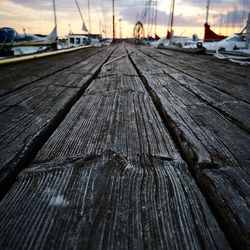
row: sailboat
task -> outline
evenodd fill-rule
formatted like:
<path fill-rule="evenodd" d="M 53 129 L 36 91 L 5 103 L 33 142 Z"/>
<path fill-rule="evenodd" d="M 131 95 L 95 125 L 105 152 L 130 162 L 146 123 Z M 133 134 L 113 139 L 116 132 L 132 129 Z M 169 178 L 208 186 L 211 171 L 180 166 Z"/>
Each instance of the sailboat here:
<path fill-rule="evenodd" d="M 13 28 L 8 27 L 4 27 L 0 28 L 0 56 L 17 55 L 29 54 L 34 53 L 40 52 L 49 49 L 57 49 L 57 24 L 56 19 L 55 0 L 53 0 L 53 4 L 54 14 L 55 25 L 53 29 L 49 35 L 47 36 L 38 35 L 32 34 L 26 34 L 24 29 L 24 34 L 20 34 Z"/>
<path fill-rule="evenodd" d="M 101 39 L 101 35 L 99 34 L 91 34 L 90 15 L 90 4 L 88 0 L 88 4 L 89 22 L 89 30 L 87 27 L 84 21 L 83 15 L 80 8 L 79 4 L 77 0 L 75 0 L 76 5 L 82 21 L 82 31 L 88 34 L 75 34 L 70 31 L 69 35 L 65 36 L 67 37 L 67 46 L 70 47 L 75 47 L 87 45 L 92 45 L 98 47 L 102 46 L 99 39 Z"/>
<path fill-rule="evenodd" d="M 168 28 L 166 37 L 159 39 L 157 42 L 153 43 L 152 44 L 153 47 L 164 48 L 181 49 L 179 48 L 197 49 L 196 44 L 196 43 L 200 41 L 197 35 L 195 33 L 192 38 L 180 36 L 174 36 L 174 32 L 173 27 L 174 21 L 175 1 L 176 0 L 172 0 L 171 3 L 170 13 L 169 18 L 169 26 Z"/>
<path fill-rule="evenodd" d="M 246 49 L 247 47 L 247 39 L 245 31 L 245 29 L 243 29 L 242 32 L 238 33 L 235 34 L 219 41 L 209 42 L 205 42 L 201 45 L 208 51 L 214 51 L 212 52 L 219 51 L 233 51 L 237 50 Z"/>
<path fill-rule="evenodd" d="M 227 36 L 219 35 L 215 33 L 215 32 L 210 29 L 210 25 L 208 23 L 209 12 L 210 4 L 210 0 L 207 1 L 207 5 L 206 10 L 207 8 L 206 15 L 206 20 L 204 26 L 205 29 L 204 34 L 204 42 L 208 42 L 219 41 L 224 39 L 228 37 Z"/>
<path fill-rule="evenodd" d="M 235 50 L 244 49 L 247 47 L 246 40 L 246 35 L 245 31 L 247 27 L 247 26 L 240 32 L 228 37 L 226 36 L 219 35 L 214 32 L 210 29 L 210 25 L 208 23 L 209 10 L 210 4 L 210 0 L 208 0 L 207 3 L 206 21 L 204 25 L 205 29 L 204 36 L 204 41 L 202 45 L 205 50 L 210 51 L 231 51 Z"/>
<path fill-rule="evenodd" d="M 51 33 L 47 36 L 43 36 L 31 34 L 19 34 L 15 29 L 7 27 L 2 27 L 4 28 L 0 28 L 0 54 L 3 55 L 19 55 L 33 53 L 47 49 L 49 47 L 55 47 L 57 38 L 56 31 L 56 27 L 53 29 Z"/>

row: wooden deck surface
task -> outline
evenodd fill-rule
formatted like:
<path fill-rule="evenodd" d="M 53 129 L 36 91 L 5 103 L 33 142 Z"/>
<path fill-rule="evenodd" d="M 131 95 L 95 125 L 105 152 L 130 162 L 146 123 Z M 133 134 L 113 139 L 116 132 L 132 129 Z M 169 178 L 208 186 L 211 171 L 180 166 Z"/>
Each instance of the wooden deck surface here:
<path fill-rule="evenodd" d="M 125 44 L 102 48 L 90 48 L 46 58 L 1 67 L 0 100 L 0 196 L 0 249 L 231 249 L 250 249 L 250 169 L 250 69 L 203 55 L 194 55 Z"/>

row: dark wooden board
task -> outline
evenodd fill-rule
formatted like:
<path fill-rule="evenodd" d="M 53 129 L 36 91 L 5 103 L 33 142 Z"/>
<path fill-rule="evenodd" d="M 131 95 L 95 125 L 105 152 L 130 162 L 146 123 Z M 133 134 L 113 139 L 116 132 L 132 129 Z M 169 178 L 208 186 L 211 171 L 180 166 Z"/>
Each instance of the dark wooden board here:
<path fill-rule="evenodd" d="M 1 77 L 0 88 L 0 96 L 6 94 L 15 90 L 44 78 L 62 70 L 70 67 L 77 64 L 82 61 L 97 53 L 101 52 L 101 50 L 97 48 L 85 48 L 78 51 L 70 52 L 63 54 L 55 55 L 50 57 L 31 60 L 25 62 L 21 62 L 13 64 L 3 65 L 0 66 L 0 73 Z"/>
<path fill-rule="evenodd" d="M 1 232 L 0 245 L 2 249 L 39 249 L 43 248 L 50 249 L 201 249 L 230 249 L 227 243 L 193 180 L 189 176 L 186 167 L 178 161 L 169 161 L 154 158 L 142 159 L 138 163 L 133 163 L 116 152 L 106 151 L 102 155 L 89 157 L 59 160 L 33 166 L 19 175 L 18 181 L 0 204 L 0 226 Z"/>
<path fill-rule="evenodd" d="M 147 65 L 146 68 L 150 67 L 154 70 L 150 72 L 144 69 L 144 72 L 154 73 L 154 71 L 158 72 L 160 67 L 165 74 L 167 74 L 185 87 L 190 91 L 196 95 L 203 101 L 221 112 L 231 119 L 246 131 L 250 132 L 250 103 L 243 101 L 248 98 L 249 91 L 246 91 L 246 88 L 250 90 L 250 85 L 245 83 L 243 87 L 236 82 L 232 78 L 230 81 L 224 82 L 225 87 L 224 90 L 221 90 L 216 87 L 210 85 L 211 82 L 209 78 L 211 74 L 205 71 L 202 73 L 207 75 L 207 78 L 205 82 L 198 79 L 192 76 L 192 69 L 186 72 L 180 64 L 179 69 L 168 65 L 168 58 L 165 57 L 160 60 L 161 62 L 167 62 L 166 67 L 161 63 L 157 65 L 157 61 L 153 60 L 144 62 L 142 66 Z M 239 98 L 227 93 L 227 84 L 233 86 L 234 86 L 235 92 L 245 93 L 245 98 L 239 99 Z M 159 60 L 159 59 L 152 51 L 148 54 L 155 59 Z M 174 64 L 178 62 L 178 60 L 169 60 Z M 186 67 L 192 67 L 186 62 Z M 140 62 L 141 64 L 144 59 L 142 58 Z M 222 66 L 220 70 L 222 71 Z"/>
<path fill-rule="evenodd" d="M 2 248 L 96 249 L 231 249 L 207 203 L 189 172 L 186 164 L 183 160 L 148 93 L 127 57 L 116 59 L 126 51 L 121 47 L 112 56 L 109 63 L 104 66 L 96 79 L 88 88 L 39 152 L 28 169 L 21 172 L 16 183 L 0 203 L 0 227 L 4 228 L 0 244 Z"/>
<path fill-rule="evenodd" d="M 153 51 L 168 56 L 166 57 L 174 58 L 174 59 L 182 64 L 189 64 L 191 68 L 193 67 L 202 69 L 202 71 L 207 71 L 208 69 L 211 73 L 212 72 L 216 71 L 219 76 L 226 76 L 224 75 L 232 76 L 236 78 L 239 76 L 248 79 L 250 79 L 250 73 L 248 69 L 248 67 L 243 67 L 237 64 L 229 62 L 230 61 L 219 60 L 215 57 L 210 55 L 199 55 L 191 56 L 187 54 L 175 52 L 168 52 L 160 50 L 154 49 Z M 142 50 L 146 51 L 145 49 Z"/>
<path fill-rule="evenodd" d="M 109 149 L 125 156 L 130 160 L 136 160 L 144 155 L 174 159 L 178 158 L 175 148 L 164 127 L 155 108 L 150 101 L 147 93 L 128 90 L 103 93 L 85 94 L 77 103 L 48 141 L 40 151 L 34 161 L 42 162 L 57 159 L 61 159 L 87 155 L 99 155 L 104 151 Z"/>
<path fill-rule="evenodd" d="M 205 101 L 206 89 L 203 94 L 205 98 L 200 98 L 201 90 L 197 95 L 190 86 L 178 81 L 185 78 L 185 73 L 180 71 L 178 77 L 174 78 L 172 74 L 174 69 L 165 68 L 165 74 L 151 74 L 154 70 L 153 66 L 150 73 L 144 67 L 144 63 L 150 65 L 156 65 L 155 70 L 163 67 L 161 62 L 158 67 L 155 60 L 138 51 L 131 55 L 131 56 L 139 71 L 143 76 L 149 91 L 157 107 L 164 117 L 167 125 L 172 132 L 172 136 L 174 136 L 179 147 L 193 171 L 202 189 L 207 197 L 218 214 L 217 218 L 221 220 L 223 227 L 231 238 L 232 243 L 236 246 L 247 248 L 249 247 L 250 217 L 249 203 L 250 187 L 249 170 L 250 138 L 249 133 L 243 130 L 223 113 L 214 108 Z M 208 101 L 212 96 L 208 94 Z"/>
<path fill-rule="evenodd" d="M 106 60 L 113 50 L 108 48 L 99 54 L 86 59 L 87 63 L 80 63 L 79 65 L 73 66 L 64 73 L 57 73 L 30 85 L 24 87 L 0 99 L 0 122 L 1 126 L 0 131 L 0 177 L 1 195 L 14 177 L 16 173 L 20 171 L 27 160 L 31 158 L 34 153 L 46 140 L 49 135 L 63 118 L 81 93 L 87 87 L 94 75 Z M 89 68 L 89 62 L 92 66 L 92 69 Z"/>
<path fill-rule="evenodd" d="M 233 65 L 227 62 L 218 62 L 214 61 L 211 57 L 205 59 L 199 55 L 188 55 L 181 53 L 176 52 L 170 56 L 165 54 L 165 51 L 158 50 L 154 50 L 145 48 L 143 52 L 149 55 L 159 61 L 179 71 L 193 77 L 210 86 L 228 94 L 236 98 L 249 104 L 250 102 L 250 95 L 249 91 L 250 83 L 250 74 L 249 67 L 244 67 L 237 65 Z"/>
<path fill-rule="evenodd" d="M 107 150 L 111 150 L 122 154 L 130 160 L 135 160 L 139 158 L 143 155 L 149 155 L 174 159 L 179 157 L 174 145 L 165 128 L 143 84 L 128 58 L 126 57 L 112 61 L 127 52 L 121 46 L 112 56 L 109 61 L 114 63 L 106 64 L 96 79 L 90 85 L 86 90 L 85 93 L 74 106 L 71 111 L 40 151 L 34 161 L 41 162 L 64 158 L 70 158 L 79 155 L 98 155 Z M 127 85 L 125 80 L 129 80 Z M 120 81 L 121 77 L 125 79 Z M 166 145 L 164 148 L 160 145 Z"/>

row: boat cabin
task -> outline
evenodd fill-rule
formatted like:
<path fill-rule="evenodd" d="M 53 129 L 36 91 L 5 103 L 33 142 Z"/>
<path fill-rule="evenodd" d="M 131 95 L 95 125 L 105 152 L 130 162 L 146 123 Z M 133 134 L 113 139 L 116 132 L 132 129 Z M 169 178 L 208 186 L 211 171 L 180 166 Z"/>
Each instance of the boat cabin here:
<path fill-rule="evenodd" d="M 79 34 L 70 34 L 68 35 L 67 36 L 67 40 L 68 46 L 72 47 L 72 46 L 74 47 L 83 45 L 87 45 L 90 44 L 90 40 L 88 36 Z"/>

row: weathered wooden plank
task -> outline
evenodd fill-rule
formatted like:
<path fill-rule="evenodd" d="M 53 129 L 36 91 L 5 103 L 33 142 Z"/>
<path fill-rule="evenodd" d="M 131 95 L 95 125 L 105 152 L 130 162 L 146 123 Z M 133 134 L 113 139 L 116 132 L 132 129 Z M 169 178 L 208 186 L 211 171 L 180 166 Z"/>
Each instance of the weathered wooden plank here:
<path fill-rule="evenodd" d="M 193 180 L 189 177 L 186 167 L 178 161 L 169 161 L 151 158 L 134 164 L 116 152 L 106 151 L 103 155 L 59 161 L 36 165 L 29 169 L 22 172 L 13 188 L 0 204 L 0 215 L 2 236 L 0 240 L 0 248 L 7 249 L 29 248 L 36 249 L 40 248 L 79 249 L 184 249 L 230 249 L 200 194 Z"/>
<path fill-rule="evenodd" d="M 95 54 L 101 52 L 101 50 L 97 48 L 88 48 L 78 51 L 56 55 L 52 57 L 46 58 L 42 58 L 30 61 L 8 65 L 2 65 L 0 68 L 1 81 L 0 86 L 0 96 L 1 96 L 14 90 L 27 85 L 51 75 L 57 72 L 77 64 Z"/>
<path fill-rule="evenodd" d="M 171 52 L 171 51 L 166 53 L 166 51 L 158 50 L 158 52 L 171 58 L 171 57 L 175 59 L 182 64 L 188 64 L 188 62 L 192 62 L 191 64 L 189 63 L 190 67 L 195 69 L 199 69 L 208 73 L 214 73 L 220 77 L 218 78 L 227 76 L 227 78 L 233 78 L 235 82 L 241 78 L 244 77 L 242 78 L 250 79 L 250 73 L 247 69 L 246 67 L 243 67 L 237 64 L 226 61 L 219 60 L 216 58 L 212 56 L 208 55 L 203 55 L 199 54 L 194 57 L 189 55 L 190 54 Z"/>
<path fill-rule="evenodd" d="M 147 92 L 137 73 L 135 69 L 129 60 L 126 51 L 124 47 L 119 47 L 112 55 L 109 61 L 102 68 L 102 70 L 95 80 L 92 82 L 86 91 L 86 94 L 89 94 L 97 92 L 109 92 L 114 91 L 118 92 L 126 90 L 126 91 L 130 91 Z"/>
<path fill-rule="evenodd" d="M 0 203 L 1 226 L 5 228 L 3 237 L 0 241 L 0 245 L 6 248 L 36 248 L 93 249 L 99 248 L 118 249 L 171 249 L 176 248 L 183 249 L 221 249 L 230 248 L 199 189 L 190 175 L 169 133 L 163 123 L 152 101 L 127 58 L 122 58 L 120 62 L 115 61 L 104 66 L 99 77 L 89 87 L 85 93 L 72 108 L 61 124 L 40 151 L 29 168 L 20 174 L 18 181 Z M 124 53 L 122 48 L 112 55 L 111 61 Z M 110 74 L 109 67 L 116 73 Z M 126 85 L 126 81 L 133 82 Z"/>
<path fill-rule="evenodd" d="M 178 158 L 173 142 L 169 137 L 158 115 L 156 110 L 150 101 L 147 93 L 127 90 L 119 92 L 103 92 L 91 94 L 85 94 L 77 103 L 59 127 L 39 152 L 35 160 L 39 162 L 49 161 L 55 159 L 61 159 L 74 157 L 84 155 L 99 155 L 104 151 L 109 149 L 119 153 L 131 160 L 136 160 L 143 155 L 151 155 L 157 157 L 164 157 L 172 159 Z"/>
<path fill-rule="evenodd" d="M 74 106 L 66 118 L 39 152 L 34 161 L 41 162 L 48 161 L 56 159 L 76 157 L 78 155 L 99 155 L 105 150 L 109 149 L 122 154 L 130 160 L 137 159 L 142 155 L 148 155 L 171 158 L 175 159 L 179 157 L 175 151 L 175 147 L 166 130 L 143 84 L 128 58 L 121 58 L 120 60 L 106 65 L 102 70 L 98 77 L 87 89 L 85 93 Z M 116 58 L 125 53 L 124 48 L 119 48 L 109 60 L 112 61 Z M 123 70 L 127 80 L 133 84 L 121 82 L 119 76 L 123 75 Z M 110 75 L 110 68 L 114 73 Z M 109 85 L 105 84 L 110 79 Z M 164 147 L 163 145 L 169 145 Z"/>
<path fill-rule="evenodd" d="M 244 102 L 216 89 L 204 84 L 197 80 L 182 73 L 178 73 L 169 75 L 176 80 L 181 84 L 186 87 L 196 95 L 200 97 L 203 101 L 215 108 L 219 111 L 223 113 L 235 123 L 242 128 L 248 132 L 250 132 L 250 115 L 249 117 L 250 109 L 250 104 Z"/>
<path fill-rule="evenodd" d="M 152 57 L 165 64 L 188 75 L 193 77 L 210 86 L 228 94 L 236 98 L 249 104 L 250 96 L 249 90 L 250 80 L 250 74 L 247 68 L 235 65 L 233 66 L 238 70 L 234 70 L 231 74 L 229 69 L 225 72 L 227 65 L 226 61 L 223 67 L 220 63 L 216 70 L 216 66 L 211 69 L 208 68 L 209 63 L 209 59 L 206 60 L 206 63 L 200 65 L 199 63 L 195 64 L 196 57 L 200 58 L 199 55 L 193 56 L 189 55 L 187 59 L 180 59 L 173 56 L 169 58 L 165 54 L 165 52 L 160 53 L 156 50 L 146 49 L 146 47 L 143 51 Z"/>
<path fill-rule="evenodd" d="M 15 174 L 21 170 L 23 162 L 31 158 L 31 156 L 42 144 L 47 137 L 54 126 L 60 121 L 82 92 L 87 86 L 89 82 L 111 53 L 113 49 L 107 49 L 97 56 L 95 55 L 87 60 L 88 63 L 93 63 L 91 71 L 89 64 L 85 67 L 86 63 L 82 63 L 70 69 L 65 73 L 61 75 L 61 72 L 30 85 L 1 98 L 0 105 L 0 121 L 1 125 L 0 132 L 0 177 L 1 195 L 5 190 L 4 186 L 8 186 L 11 178 L 14 178 Z"/>
<path fill-rule="evenodd" d="M 224 225 L 225 230 L 230 236 L 234 244 L 240 247 L 245 248 L 249 247 L 249 231 L 250 233 L 249 220 L 250 216 L 249 203 L 250 188 L 249 173 L 250 138 L 249 134 L 239 128 L 218 111 L 208 105 L 195 94 L 180 83 L 167 74 L 153 75 L 144 70 L 143 61 L 149 63 L 154 60 L 139 52 L 136 52 L 131 55 L 139 70 L 143 75 L 147 83 L 148 88 L 154 100 L 165 119 L 166 123 L 172 131 L 180 148 L 191 166 L 203 190 L 216 209 Z M 163 67 L 160 63 L 158 67 Z"/>
<path fill-rule="evenodd" d="M 12 96 L 14 102 L 10 102 L 8 106 L 2 106 L 2 112 L 0 116 L 1 130 L 0 128 L 1 146 L 0 152 L 1 173 L 6 167 L 8 172 L 9 172 L 8 168 L 13 165 L 16 165 L 23 153 L 22 152 L 26 150 L 25 147 L 30 143 L 32 143 L 32 137 L 37 136 L 42 129 L 59 111 L 64 109 L 68 102 L 75 96 L 79 89 L 54 86 L 47 87 L 37 87 L 32 89 L 31 92 L 29 88 L 21 90 L 22 100 L 15 104 L 15 96 Z"/>
<path fill-rule="evenodd" d="M 40 80 L 37 84 L 42 85 L 47 85 L 45 86 L 52 85 L 61 86 L 74 87 L 81 88 L 90 78 L 90 77 L 95 75 L 96 73 L 107 59 L 107 58 L 111 53 L 114 49 L 113 47 L 109 47 L 104 50 L 104 51 L 97 53 L 78 63 L 66 69 L 55 73 L 49 77 L 44 80 Z"/>
<path fill-rule="evenodd" d="M 151 60 L 142 64 L 149 64 L 145 67 L 151 67 L 151 72 L 144 70 L 144 71 L 149 73 L 154 74 L 154 71 L 158 72 L 159 71 L 158 67 L 161 67 L 163 72 L 168 75 L 174 79 L 198 96 L 205 102 L 220 111 L 224 114 L 231 119 L 242 128 L 249 132 L 250 132 L 250 115 L 249 117 L 250 109 L 250 104 L 245 102 L 243 97 L 243 101 L 225 92 L 211 86 L 209 78 L 204 82 L 195 78 L 196 77 L 191 76 L 190 71 L 183 71 L 183 67 L 184 66 L 180 65 L 180 69 L 170 67 L 166 65 L 165 69 L 163 64 L 154 65 L 158 63 L 154 61 L 155 62 L 151 66 Z M 245 90 L 245 86 L 242 91 L 241 86 L 240 86 L 231 79 L 232 85 L 237 86 L 237 91 L 244 92 Z M 176 63 L 175 60 L 171 60 L 172 64 Z M 152 57 L 158 59 L 157 54 Z M 162 58 L 160 61 L 167 61 Z M 204 74 L 211 75 L 206 72 L 205 71 Z M 148 53 L 152 56 L 152 52 Z M 185 67 L 188 67 L 187 62 Z M 248 85 L 248 90 L 250 87 Z M 141 59 L 142 61 L 145 59 Z"/>

